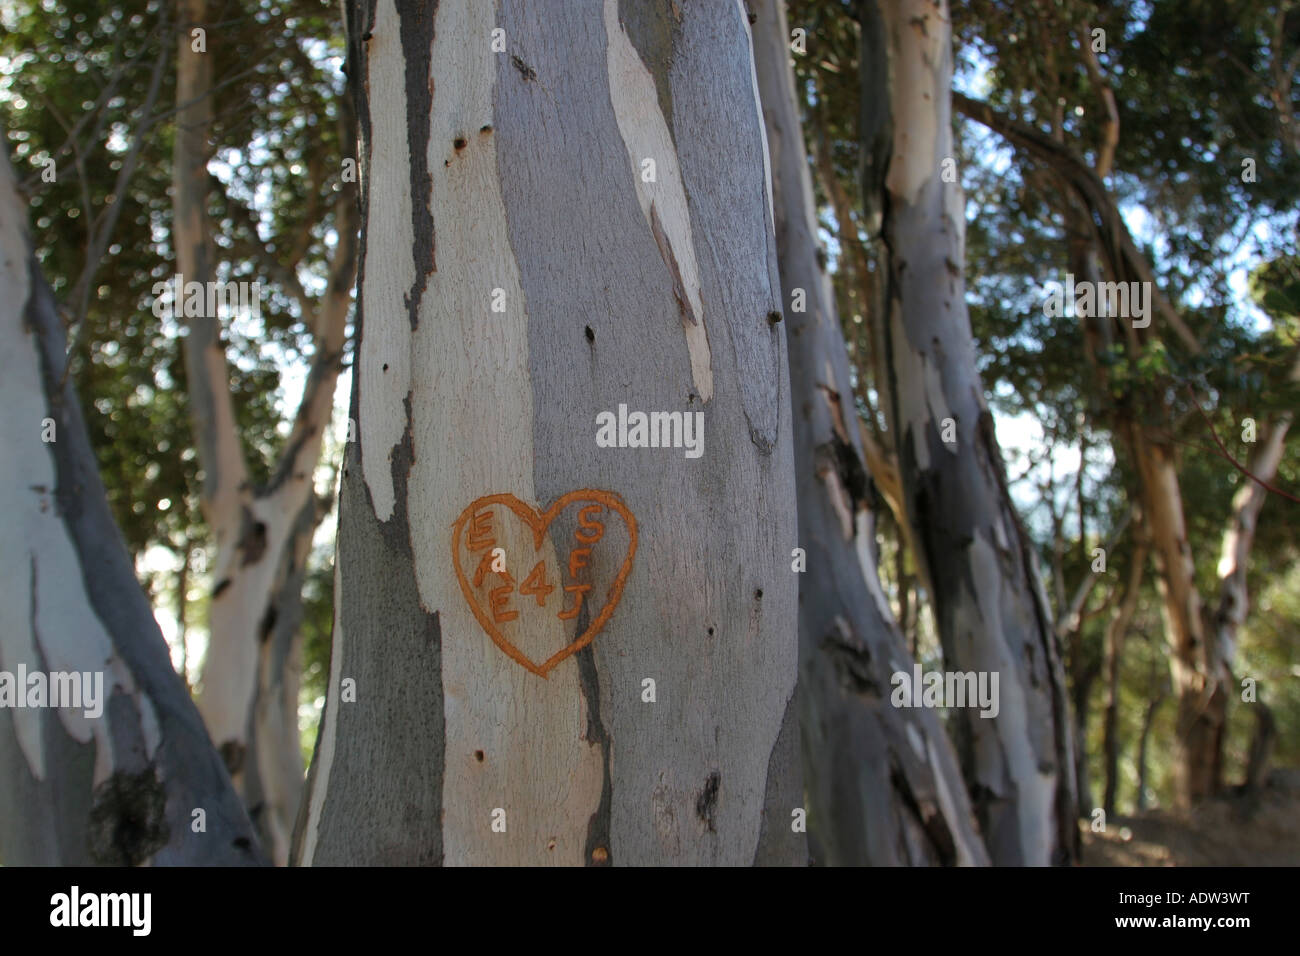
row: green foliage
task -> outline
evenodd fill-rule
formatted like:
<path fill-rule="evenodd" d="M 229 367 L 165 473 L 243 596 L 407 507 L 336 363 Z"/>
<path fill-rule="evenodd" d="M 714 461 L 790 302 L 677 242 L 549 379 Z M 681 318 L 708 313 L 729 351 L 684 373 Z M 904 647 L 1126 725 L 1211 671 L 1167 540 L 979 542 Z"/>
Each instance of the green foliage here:
<path fill-rule="evenodd" d="M 155 544 L 176 549 L 186 540 L 204 537 L 178 322 L 153 316 L 153 286 L 176 273 L 170 247 L 175 35 L 171 4 L 130 0 L 110 10 L 83 0 L 23 3 L 7 14 L 0 52 L 9 65 L 0 81 L 0 107 L 15 162 L 30 198 L 37 255 L 70 324 L 75 380 L 116 519 L 135 555 Z M 265 481 L 286 434 L 279 409 L 281 370 L 303 360 L 311 334 L 276 265 L 282 268 L 296 255 L 304 264 L 292 281 L 318 293 L 332 244 L 332 204 L 342 152 L 339 109 L 342 45 L 336 11 L 323 0 L 256 3 L 244 11 L 218 10 L 207 30 L 215 83 L 211 206 L 220 280 L 259 280 L 266 290 L 262 324 L 226 329 L 232 393 L 254 481 Z M 95 231 L 102 231 L 115 200 L 122 208 L 103 258 L 96 262 L 84 319 L 78 323 L 78 286 Z M 119 196 L 117 178 L 139 137 L 138 165 Z M 56 158 L 57 182 L 43 182 L 40 162 Z M 151 111 L 146 111 L 154 68 L 158 68 L 158 92 Z"/>

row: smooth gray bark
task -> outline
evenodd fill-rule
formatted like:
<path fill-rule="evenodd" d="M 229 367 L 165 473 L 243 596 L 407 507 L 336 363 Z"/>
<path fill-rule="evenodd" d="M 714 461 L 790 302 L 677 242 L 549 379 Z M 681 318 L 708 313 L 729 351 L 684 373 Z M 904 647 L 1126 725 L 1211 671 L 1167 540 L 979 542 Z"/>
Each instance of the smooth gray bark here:
<path fill-rule="evenodd" d="M 908 515 L 934 585 L 934 607 L 947 670 L 999 674 L 1000 710 L 991 720 L 970 706 L 957 714 L 958 752 L 990 855 L 999 865 L 1066 863 L 1078 858 L 1074 759 L 1063 666 L 1035 554 L 1011 503 L 991 415 L 984 400 L 964 296 L 964 206 L 955 163 L 951 129 L 951 25 L 946 0 L 868 0 L 862 4 L 862 120 L 863 192 L 870 224 L 878 221 L 888 261 L 885 330 L 889 422 L 896 439 Z"/>
<path fill-rule="evenodd" d="M 102 714 L 85 707 L 0 707 L 0 863 L 7 865 L 251 864 L 263 862 L 250 823 L 182 682 L 172 668 L 167 649 L 110 512 L 76 397 L 66 378 L 64 330 L 51 293 L 40 273 L 25 227 L 26 216 L 7 159 L 0 156 L 0 407 L 0 444 L 7 452 L 0 479 L 5 518 L 0 524 L 0 671 L 81 673 L 102 678 Z M 196 832 L 196 810 L 203 810 L 204 832 Z"/>
<path fill-rule="evenodd" d="M 790 61 L 790 34 L 781 0 L 753 2 L 755 59 L 771 158 L 777 243 L 789 345 L 800 546 L 808 552 L 808 571 L 799 577 L 800 711 L 805 783 L 809 801 L 809 845 L 815 863 L 858 865 L 977 864 L 988 863 L 952 747 L 934 711 L 891 706 L 891 675 L 899 670 L 911 676 L 914 664 L 883 594 L 872 554 L 875 548 L 871 480 L 865 467 L 850 377 L 848 355 L 827 276 L 819 262 L 812 188 Z"/>
<path fill-rule="evenodd" d="M 349 2 L 350 71 L 360 82 L 363 237 L 352 411 L 360 436 L 347 450 L 342 486 L 329 697 L 294 846 L 296 863 L 693 864 L 803 863 L 807 848 L 791 817 L 800 804 L 793 695 L 797 669 L 794 486 L 787 364 L 773 234 L 764 140 L 744 11 L 738 4 L 450 2 L 422 5 Z M 598 447 L 597 416 L 623 404 L 633 411 L 703 413 L 703 455 L 689 459 L 682 448 Z M 573 566 L 582 508 L 596 501 L 603 537 Z M 576 621 L 557 617 L 575 598 L 560 587 L 592 584 Z M 603 617 L 602 605 L 613 609 L 592 642 L 566 657 L 554 658 Z M 550 598 L 520 591 L 540 565 Z M 503 572 L 485 566 L 488 544 L 502 548 Z"/>

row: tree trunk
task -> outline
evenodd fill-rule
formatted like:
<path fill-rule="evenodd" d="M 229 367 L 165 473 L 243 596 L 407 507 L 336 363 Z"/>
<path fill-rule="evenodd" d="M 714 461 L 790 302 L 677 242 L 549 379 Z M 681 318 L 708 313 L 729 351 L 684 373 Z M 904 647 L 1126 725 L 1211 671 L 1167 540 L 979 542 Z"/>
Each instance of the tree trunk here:
<path fill-rule="evenodd" d="M 0 524 L 0 774 L 0 860 L 5 866 L 116 864 L 244 864 L 262 862 L 252 828 L 177 674 L 111 514 L 76 397 L 67 379 L 64 330 L 25 233 L 26 216 L 6 157 L 0 157 L 0 406 L 0 444 L 7 452 L 0 483 L 6 518 Z M 74 685 L 54 677 L 76 675 Z"/>
<path fill-rule="evenodd" d="M 787 362 L 775 252 L 763 130 L 743 6 L 678 4 L 443 2 L 434 10 L 382 1 L 348 3 L 349 71 L 356 78 L 363 158 L 363 244 L 352 408 L 360 440 L 348 446 L 342 484 L 329 695 L 294 846 L 298 863 L 805 863 L 793 693 L 797 674 L 794 484 Z M 701 415 L 708 441 L 697 458 L 680 448 L 610 447 L 602 415 L 622 404 L 638 410 Z"/>
<path fill-rule="evenodd" d="M 959 713 L 959 752 L 992 861 L 997 864 L 1069 863 L 1078 857 L 1074 760 L 1063 666 L 1035 556 L 1010 501 L 991 416 L 984 402 L 964 297 L 964 211 L 960 183 L 943 181 L 945 171 L 955 173 L 950 117 L 951 29 L 946 2 L 931 0 L 866 1 L 862 9 L 863 192 L 868 224 L 879 219 L 888 256 L 888 313 L 885 320 L 888 405 L 903 477 L 907 513 L 935 588 L 934 607 L 948 669 L 999 674 L 1000 710 L 994 719 L 981 718 L 976 707 Z"/>
<path fill-rule="evenodd" d="M 1119 738 L 1119 703 L 1121 667 L 1125 640 L 1139 601 L 1141 582 L 1147 555 L 1146 541 L 1141 541 L 1135 546 L 1123 595 L 1107 627 L 1104 640 L 1104 661 L 1106 684 L 1106 694 L 1103 724 L 1104 782 L 1103 807 L 1108 818 L 1115 816 L 1118 784 Z"/>
<path fill-rule="evenodd" d="M 1126 408 L 1114 412 L 1114 426 L 1139 472 L 1141 501 L 1148 515 L 1174 690 L 1178 698 L 1175 764 L 1176 802 L 1186 807 L 1220 790 L 1227 693 L 1226 681 L 1235 648 L 1235 629 L 1245 612 L 1244 578 L 1236 579 L 1231 570 L 1220 572 L 1219 609 L 1207 624 L 1188 539 L 1175 453 L 1165 439 L 1141 425 Z M 1152 286 L 1155 309 L 1165 326 L 1192 356 L 1203 351 L 1199 342 L 1159 288 L 1151 268 L 1125 226 L 1116 202 L 1102 183 L 1119 134 L 1112 93 L 1107 89 L 1110 135 L 1097 169 L 1090 168 L 1064 144 L 983 104 L 956 93 L 955 98 L 963 112 L 1005 136 L 1020 149 L 1053 167 L 1073 192 L 1074 200 L 1086 206 L 1086 214 L 1073 207 L 1067 216 L 1093 234 L 1093 250 L 1105 252 L 1106 271 L 1114 281 L 1143 281 Z M 1108 389 L 1098 357 L 1107 343 L 1113 316 L 1084 323 L 1089 360 L 1102 385 L 1099 394 L 1105 395 Z M 1244 567 L 1251 535 L 1239 536 L 1234 516 L 1225 537 L 1225 555 L 1233 538 L 1230 568 Z M 1157 340 L 1155 331 L 1123 327 L 1130 356 L 1135 357 Z M 1129 398 L 1129 404 L 1156 407 L 1167 404 L 1161 395 L 1138 395 Z M 1083 242 L 1081 230 L 1073 228 L 1072 255 Z M 1095 254 L 1091 256 L 1094 275 L 1100 272 Z M 1292 416 L 1282 416 L 1283 434 Z M 1267 482 L 1271 473 L 1254 471 Z M 1096 326 L 1108 327 L 1104 336 Z M 1291 371 L 1293 381 L 1300 367 Z"/>
<path fill-rule="evenodd" d="M 198 706 L 238 788 L 254 811 L 276 861 L 285 862 L 297 806 L 286 803 L 301 791 L 302 780 L 292 784 L 287 775 L 302 764 L 296 728 L 296 701 L 279 667 L 297 660 L 297 649 L 273 644 L 285 625 L 276 623 L 283 605 L 283 568 L 309 546 L 314 529 L 298 521 L 314 494 L 313 475 L 331 415 L 351 305 L 359 223 L 354 198 L 345 194 L 337 205 L 338 238 L 326 291 L 319 304 L 300 303 L 313 328 L 316 353 L 284 452 L 265 488 L 252 485 L 234 414 L 220 320 L 217 315 L 186 316 L 185 354 L 192 421 L 203 475 L 201 504 L 216 547 L 209 617 L 209 645 L 201 670 Z M 177 131 L 174 156 L 174 240 L 178 271 L 187 283 L 216 280 L 215 252 L 206 211 L 212 118 L 212 54 L 192 50 L 191 27 L 206 25 L 207 0 L 180 0 L 177 79 Z M 260 782 L 249 788 L 250 746 L 264 763 Z M 266 695 L 271 687 L 282 700 L 271 706 Z M 350 114 L 345 108 L 341 123 L 350 132 Z M 271 767 L 279 783 L 267 791 Z M 249 734 L 265 731 L 267 737 L 252 743 Z M 282 715 L 270 720 L 268 706 Z"/>
<path fill-rule="evenodd" d="M 267 615 L 270 634 L 260 645 L 257 694 L 252 708 L 245 799 L 264 846 L 276 865 L 288 865 L 293 827 L 304 789 L 304 769 L 298 723 L 299 692 L 302 667 L 302 593 L 312 541 L 321 509 L 313 495 L 301 509 L 290 534 L 291 547 L 284 554 Z"/>
<path fill-rule="evenodd" d="M 1170 648 L 1171 675 L 1178 708 L 1175 739 L 1174 778 L 1176 803 L 1186 807 L 1217 792 L 1219 777 L 1218 761 L 1225 716 L 1225 702 L 1221 683 L 1216 677 L 1206 632 L 1201 597 L 1195 583 L 1195 570 L 1186 525 L 1174 453 L 1169 447 L 1151 440 L 1136 426 L 1131 433 L 1143 495 L 1143 507 L 1150 531 L 1166 638 Z"/>
<path fill-rule="evenodd" d="M 1135 812 L 1141 813 L 1146 806 L 1148 756 L 1148 745 L 1156 714 L 1160 706 L 1167 697 L 1167 691 L 1162 685 L 1148 704 L 1145 710 L 1139 737 L 1137 757 L 1137 794 L 1135 802 Z"/>
<path fill-rule="evenodd" d="M 1089 817 L 1094 804 L 1086 751 L 1089 704 L 1092 689 L 1100 672 L 1100 663 L 1094 660 L 1081 666 L 1071 688 L 1072 704 L 1071 712 L 1074 756 L 1074 770 L 1076 782 L 1078 817 L 1082 819 Z M 1075 633 L 1075 641 L 1081 640 L 1082 634 Z"/>
<path fill-rule="evenodd" d="M 1269 493 L 1262 483 L 1271 483 L 1276 476 L 1283 456 L 1286 436 L 1295 416 L 1287 411 L 1266 426 L 1249 460 L 1247 468 L 1259 481 L 1243 477 L 1241 486 L 1233 498 L 1232 509 L 1222 542 L 1220 559 L 1217 569 L 1219 580 L 1218 600 L 1212 624 L 1214 636 L 1211 663 L 1225 709 L 1227 696 L 1238 691 L 1233 685 L 1232 669 L 1239 629 L 1246 619 L 1249 607 L 1248 564 L 1260 513 Z M 1266 771 L 1275 733 L 1274 722 L 1265 704 L 1257 699 L 1251 706 L 1256 711 L 1256 729 L 1249 752 L 1246 780 L 1247 789 L 1258 788 Z M 1221 784 L 1224 727 L 1214 741 L 1213 765 L 1216 769 L 1216 783 Z M 1300 378 L 1300 361 L 1289 371 L 1292 382 Z"/>
<path fill-rule="evenodd" d="M 891 672 L 911 673 L 913 664 L 885 599 L 874 562 L 859 561 L 859 535 L 874 536 L 870 478 L 864 466 L 846 349 L 828 279 L 819 262 L 812 189 L 790 62 L 789 32 L 782 0 L 753 2 L 755 61 L 773 170 L 777 251 L 787 308 L 800 546 L 808 552 L 809 571 L 799 576 L 800 704 L 805 786 L 809 797 L 809 844 L 815 862 L 858 865 L 987 864 L 956 759 L 935 712 L 891 707 Z"/>

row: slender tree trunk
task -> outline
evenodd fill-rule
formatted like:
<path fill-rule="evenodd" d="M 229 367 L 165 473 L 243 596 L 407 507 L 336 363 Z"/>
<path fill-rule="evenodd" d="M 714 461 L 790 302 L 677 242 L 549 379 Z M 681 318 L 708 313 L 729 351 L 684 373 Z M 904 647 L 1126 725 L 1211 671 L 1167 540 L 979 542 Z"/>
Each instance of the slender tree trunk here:
<path fill-rule="evenodd" d="M 304 790 L 304 768 L 298 722 L 298 712 L 302 662 L 303 587 L 315 529 L 322 509 L 313 495 L 301 509 L 289 536 L 292 546 L 284 554 L 268 612 L 269 637 L 260 644 L 257 692 L 251 715 L 250 744 L 245 799 L 264 846 L 276 865 L 288 865 L 293 827 Z"/>
<path fill-rule="evenodd" d="M 187 316 L 185 347 L 191 413 L 203 476 L 201 504 L 216 546 L 209 620 L 209 642 L 200 677 L 199 708 L 236 784 L 255 813 L 276 862 L 285 862 L 297 805 L 288 803 L 301 791 L 302 782 L 291 783 L 287 775 L 302 762 L 296 731 L 296 700 L 283 699 L 272 708 L 284 718 L 268 719 L 268 689 L 283 697 L 290 689 L 283 673 L 265 671 L 299 659 L 291 646 L 272 647 L 275 634 L 283 634 L 283 569 L 310 543 L 314 527 L 303 527 L 299 519 L 314 494 L 313 475 L 331 415 L 351 305 L 359 225 L 354 197 L 344 194 L 337 206 L 336 229 L 339 237 L 324 298 L 314 307 L 301 303 L 312 324 L 316 353 L 284 452 L 265 487 L 252 485 L 234 414 L 220 320 L 216 315 Z M 179 0 L 181 28 L 178 40 L 177 129 L 174 158 L 174 240 L 178 271 L 189 281 L 207 282 L 216 279 L 215 249 L 206 212 L 212 119 L 212 53 L 193 50 L 191 28 L 210 25 L 206 0 Z M 260 781 L 249 790 L 250 746 L 264 763 Z M 273 765 L 279 783 L 272 786 L 266 774 Z M 268 735 L 254 744 L 248 735 L 263 731 Z M 341 122 L 347 133 L 352 130 L 349 113 Z"/>
<path fill-rule="evenodd" d="M 190 554 L 190 541 L 187 537 L 177 578 L 177 633 L 176 638 L 180 648 L 180 659 L 178 672 L 184 685 L 189 689 L 188 663 L 188 629 L 187 622 Z"/>
<path fill-rule="evenodd" d="M 1139 427 L 1132 430 L 1135 458 L 1143 492 L 1143 507 L 1150 531 L 1166 638 L 1171 650 L 1171 676 L 1178 707 L 1174 765 L 1175 792 L 1177 803 L 1186 807 L 1217 792 L 1219 776 L 1218 759 L 1225 716 L 1225 702 L 1222 684 L 1214 675 L 1216 670 L 1207 636 L 1200 593 L 1195 584 L 1195 569 L 1185 520 L 1180 487 L 1173 450 L 1148 438 Z"/>
<path fill-rule="evenodd" d="M 800 710 L 806 790 L 809 796 L 809 845 L 816 862 L 873 865 L 987 863 L 955 756 L 935 712 L 891 707 L 891 672 L 911 673 L 913 664 L 880 586 L 876 564 L 859 560 L 857 536 L 875 534 L 868 475 L 863 463 L 847 353 L 828 278 L 819 263 L 812 188 L 790 61 L 789 32 L 782 0 L 755 1 L 754 53 L 773 172 L 777 247 L 789 335 L 800 546 L 808 552 L 809 571 L 799 577 Z"/>
<path fill-rule="evenodd" d="M 1226 716 L 1227 679 L 1234 650 L 1236 622 L 1243 619 L 1244 595 L 1244 578 L 1236 582 L 1231 571 L 1222 572 L 1218 610 L 1207 624 L 1189 543 L 1174 450 L 1163 439 L 1141 426 L 1126 408 L 1114 410 L 1114 427 L 1133 460 L 1140 479 L 1140 496 L 1148 518 L 1173 682 L 1179 710 L 1176 729 L 1175 786 L 1177 803 L 1186 807 L 1216 792 L 1221 785 L 1222 751 Z M 1109 133 L 1097 170 L 1092 169 L 1060 142 L 983 104 L 957 94 L 955 98 L 964 113 L 1005 136 L 1020 149 L 1053 167 L 1088 211 L 1072 210 L 1072 245 L 1082 244 L 1085 232 L 1093 234 L 1093 249 L 1105 252 L 1106 271 L 1115 281 L 1142 281 L 1152 285 L 1155 310 L 1168 331 L 1193 355 L 1201 353 L 1201 345 L 1159 288 L 1151 268 L 1138 249 L 1103 182 L 1118 135 L 1113 95 L 1106 89 Z M 1106 394 L 1105 375 L 1097 359 L 1114 330 L 1112 317 L 1102 317 L 1084 325 L 1089 359 L 1102 384 L 1099 394 Z M 1155 342 L 1155 332 L 1123 327 L 1131 357 Z M 1128 401 L 1160 405 L 1161 396 L 1136 396 Z M 1094 58 L 1089 67 L 1095 79 L 1099 77 Z M 1099 274 L 1096 255 L 1092 255 L 1093 274 Z M 1232 565 L 1244 567 L 1243 551 Z M 1232 522 L 1227 535 L 1235 535 Z"/>
<path fill-rule="evenodd" d="M 1246 619 L 1249 607 L 1248 564 L 1260 513 L 1270 492 L 1258 482 L 1245 478 L 1234 497 L 1232 509 L 1222 541 L 1220 558 L 1217 569 L 1219 580 L 1218 598 L 1212 624 L 1214 638 L 1211 662 L 1225 708 L 1228 694 L 1237 692 L 1232 675 L 1239 629 Z M 1265 483 L 1271 483 L 1276 476 L 1285 450 L 1285 441 L 1294 416 L 1288 411 L 1280 415 L 1264 429 L 1247 465 L 1249 472 Z M 1265 704 L 1258 699 L 1249 706 L 1257 711 L 1256 732 L 1252 739 L 1246 773 L 1246 788 L 1256 788 L 1262 783 L 1275 736 L 1274 721 Z M 1221 784 L 1224 727 L 1215 741 L 1214 765 Z M 1292 382 L 1300 377 L 1300 361 L 1290 371 Z"/>
<path fill-rule="evenodd" d="M 1145 709 L 1138 743 L 1137 760 L 1137 794 L 1135 802 L 1135 812 L 1141 813 L 1146 808 L 1146 801 L 1148 774 L 1148 746 L 1151 732 L 1157 711 L 1168 695 L 1167 690 L 1162 685 Z"/>
<path fill-rule="evenodd" d="M 1104 642 L 1104 661 L 1106 685 L 1106 694 L 1103 724 L 1104 782 L 1103 807 L 1108 818 L 1115 815 L 1118 784 L 1119 750 L 1119 696 L 1124 644 L 1138 605 L 1142 577 L 1147 555 L 1146 541 L 1140 541 L 1135 547 L 1124 592 L 1119 604 L 1107 625 Z"/>
<path fill-rule="evenodd" d="M 1078 798 L 1077 811 L 1079 818 L 1087 818 L 1095 805 L 1092 791 L 1086 751 L 1088 718 L 1090 710 L 1089 705 L 1092 689 L 1100 672 L 1100 664 L 1094 660 L 1082 665 L 1071 688 L 1072 704 L 1071 712 L 1074 755 L 1074 768 Z M 1083 636 L 1077 632 L 1074 636 L 1077 642 Z"/>
<path fill-rule="evenodd" d="M 879 218 L 888 260 L 888 313 L 885 319 L 888 404 L 905 487 L 906 509 L 935 589 L 933 604 L 948 669 L 999 674 L 1001 708 L 995 719 L 980 718 L 977 707 L 958 714 L 959 752 L 992 861 L 999 864 L 1068 863 L 1078 858 L 1074 759 L 1063 666 L 1035 555 L 1010 501 L 991 415 L 983 400 L 964 297 L 964 211 L 960 185 L 954 180 L 950 124 L 951 30 L 947 4 L 941 0 L 868 0 L 862 7 L 863 194 L 869 223 Z"/>
<path fill-rule="evenodd" d="M 294 846 L 297 863 L 806 863 L 798 759 L 794 481 L 787 362 L 763 130 L 743 6 L 729 4 L 442 2 L 435 9 L 378 2 L 348 2 L 349 72 L 357 78 L 363 159 L 363 244 L 352 408 L 360 440 L 348 446 L 342 484 L 329 695 Z M 603 414 L 637 410 L 689 414 L 705 441 L 697 458 L 676 447 L 611 447 Z"/>
<path fill-rule="evenodd" d="M 262 861 L 252 828 L 177 674 L 111 514 L 77 400 L 67 379 L 64 330 L 25 233 L 26 216 L 7 158 L 0 156 L 0 406 L 0 445 L 7 455 L 0 479 L 5 518 L 0 524 L 0 763 L 0 863 L 7 865 L 247 864 Z M 76 674 L 74 686 L 55 676 Z M 70 702 L 62 694 L 78 688 Z"/>

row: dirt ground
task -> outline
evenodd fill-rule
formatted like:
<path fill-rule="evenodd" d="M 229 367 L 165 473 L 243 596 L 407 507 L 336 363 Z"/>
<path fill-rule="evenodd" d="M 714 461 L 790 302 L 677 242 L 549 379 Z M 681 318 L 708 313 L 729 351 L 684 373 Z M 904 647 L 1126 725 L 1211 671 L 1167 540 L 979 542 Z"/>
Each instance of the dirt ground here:
<path fill-rule="evenodd" d="M 1229 796 L 1211 802 L 1193 811 L 1153 810 L 1136 817 L 1118 817 L 1108 820 L 1105 834 L 1085 829 L 1083 861 L 1084 866 L 1300 866 L 1300 770 L 1274 771 L 1266 788 L 1256 797 Z"/>

